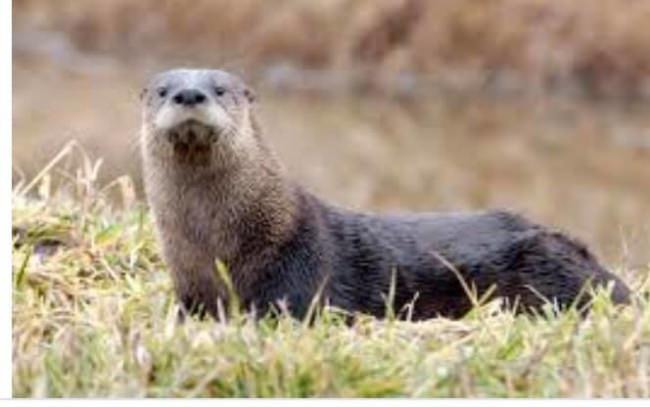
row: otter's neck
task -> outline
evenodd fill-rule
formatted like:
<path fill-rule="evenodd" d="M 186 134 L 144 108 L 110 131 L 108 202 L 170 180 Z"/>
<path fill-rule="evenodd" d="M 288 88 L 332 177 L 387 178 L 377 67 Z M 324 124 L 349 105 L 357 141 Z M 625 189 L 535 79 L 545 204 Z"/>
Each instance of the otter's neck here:
<path fill-rule="evenodd" d="M 272 151 L 259 136 L 259 128 L 255 128 L 254 141 L 244 149 L 220 158 L 209 165 L 197 168 L 176 163 L 160 162 L 151 163 L 147 172 L 148 193 L 158 222 L 170 222 L 190 243 L 199 245 L 227 263 L 240 263 L 252 254 L 270 253 L 287 239 L 293 230 L 296 220 L 296 200 L 294 187 L 287 179 L 283 168 Z"/>

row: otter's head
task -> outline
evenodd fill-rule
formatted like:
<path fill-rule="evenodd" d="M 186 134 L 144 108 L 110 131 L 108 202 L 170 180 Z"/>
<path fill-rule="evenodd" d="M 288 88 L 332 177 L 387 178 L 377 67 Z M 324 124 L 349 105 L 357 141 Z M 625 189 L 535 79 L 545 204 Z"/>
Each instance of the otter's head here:
<path fill-rule="evenodd" d="M 220 70 L 174 69 L 154 76 L 142 93 L 143 115 L 142 147 L 148 156 L 182 164 L 207 165 L 227 156 L 250 147 L 250 143 L 256 143 L 251 121 L 250 110 L 254 100 L 253 93 L 239 77 Z"/>

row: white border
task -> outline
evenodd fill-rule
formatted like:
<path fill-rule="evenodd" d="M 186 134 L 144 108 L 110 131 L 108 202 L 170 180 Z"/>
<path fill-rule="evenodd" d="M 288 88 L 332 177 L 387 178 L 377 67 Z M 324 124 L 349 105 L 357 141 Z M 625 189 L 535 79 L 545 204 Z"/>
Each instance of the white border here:
<path fill-rule="evenodd" d="M 7 398 L 12 396 L 12 365 L 11 324 L 12 284 L 11 215 L 11 190 L 12 116 L 11 104 L 12 96 L 12 50 L 11 46 L 12 14 L 12 2 L 4 2 L 2 9 L 6 9 L 1 14 L 0 44 L 2 63 L 0 63 L 1 76 L 0 109 L 0 155 L 0 212 L 0 257 L 1 261 L 0 276 L 0 365 L 0 398 Z"/>

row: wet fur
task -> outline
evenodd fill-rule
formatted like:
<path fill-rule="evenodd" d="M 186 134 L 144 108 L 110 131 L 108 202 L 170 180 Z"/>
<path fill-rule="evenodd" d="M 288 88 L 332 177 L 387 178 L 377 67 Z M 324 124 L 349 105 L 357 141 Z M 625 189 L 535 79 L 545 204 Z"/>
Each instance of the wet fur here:
<path fill-rule="evenodd" d="M 411 318 L 421 319 L 439 316 L 462 317 L 472 306 L 456 272 L 481 296 L 493 287 L 493 297 L 503 297 L 523 311 L 540 307 L 544 297 L 564 308 L 573 303 L 586 285 L 600 286 L 613 282 L 612 298 L 617 304 L 628 301 L 629 291 L 625 284 L 601 265 L 583 244 L 572 238 L 505 211 L 380 215 L 352 212 L 326 203 L 292 182 L 262 137 L 252 106 L 240 100 L 234 106 L 231 132 L 212 148 L 210 159 L 198 165 L 176 160 L 171 148 L 158 141 L 162 138 L 145 109 L 142 139 L 146 190 L 166 262 L 171 272 L 179 301 L 188 313 L 203 310 L 214 316 L 219 314 L 219 299 L 227 303 L 225 287 L 215 272 L 215 260 L 222 260 L 227 266 L 240 302 L 263 316 L 271 307 L 286 308 L 297 317 L 303 317 L 315 295 L 319 292 L 321 301 L 354 312 L 368 313 L 380 317 L 386 314 L 386 298 L 393 280 L 395 291 L 393 307 L 403 318 L 408 305 L 412 303 Z M 578 301 L 585 305 L 589 299 L 586 292 Z"/>

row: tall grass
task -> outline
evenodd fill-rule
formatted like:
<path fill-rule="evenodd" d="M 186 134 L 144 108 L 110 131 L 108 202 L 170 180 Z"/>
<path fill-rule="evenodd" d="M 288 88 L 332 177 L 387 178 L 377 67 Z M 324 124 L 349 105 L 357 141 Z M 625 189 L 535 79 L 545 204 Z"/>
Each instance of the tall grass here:
<path fill-rule="evenodd" d="M 79 150 L 73 143 L 35 181 L 16 184 L 12 198 L 14 239 L 13 266 L 13 396 L 355 396 L 586 396 L 650 397 L 650 304 L 647 298 L 650 269 L 639 270 L 633 283 L 637 293 L 633 305 L 617 309 L 603 293 L 595 299 L 592 312 L 584 319 L 574 311 L 538 318 L 502 312 L 495 302 L 476 309 L 461 320 L 434 319 L 418 323 L 388 319 L 380 320 L 362 316 L 350 327 L 336 310 L 323 310 L 311 325 L 282 315 L 257 321 L 244 314 L 235 315 L 227 322 L 190 319 L 179 325 L 170 280 L 160 258 L 146 207 L 131 198 L 127 181 L 100 188 L 95 181 L 99 166 L 82 154 L 80 170 L 70 174 L 65 184 L 53 190 L 48 178 L 63 156 Z M 124 198 L 120 203 L 111 203 L 107 196 L 115 190 Z"/>

